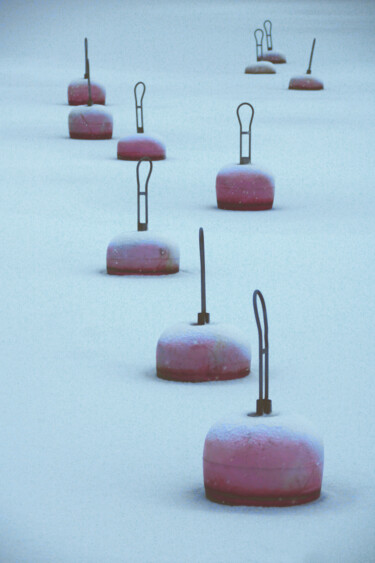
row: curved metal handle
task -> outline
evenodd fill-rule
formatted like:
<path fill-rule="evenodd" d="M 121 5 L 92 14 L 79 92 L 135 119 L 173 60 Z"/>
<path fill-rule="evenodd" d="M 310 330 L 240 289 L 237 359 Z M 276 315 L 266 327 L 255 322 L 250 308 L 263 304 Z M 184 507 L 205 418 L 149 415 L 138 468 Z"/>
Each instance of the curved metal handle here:
<path fill-rule="evenodd" d="M 89 59 L 87 59 L 86 63 L 87 67 L 87 71 L 88 87 L 88 106 L 92 106 L 93 104 L 92 100 L 91 87 L 90 72 L 90 68 Z"/>
<path fill-rule="evenodd" d="M 251 128 L 254 116 L 254 108 L 250 103 L 244 102 L 239 105 L 236 110 L 237 116 L 240 126 L 240 164 L 247 164 L 251 163 Z M 248 106 L 251 110 L 251 116 L 249 124 L 248 130 L 243 130 L 242 122 L 240 116 L 240 108 L 244 106 Z M 243 155 L 243 137 L 247 135 L 248 137 L 248 149 L 247 154 Z"/>
<path fill-rule="evenodd" d="M 151 159 L 145 157 L 140 159 L 137 165 L 137 170 L 136 168 L 137 176 L 137 225 L 138 231 L 148 231 L 148 183 L 152 172 L 153 166 Z M 141 191 L 140 182 L 139 170 L 141 165 L 145 161 L 149 163 L 149 172 L 146 179 L 145 186 L 143 191 Z M 141 222 L 140 211 L 141 200 L 141 196 L 144 196 L 144 214 L 145 218 L 144 222 Z"/>
<path fill-rule="evenodd" d="M 262 60 L 263 56 L 263 40 L 264 34 L 263 29 L 259 28 L 254 31 L 254 35 L 256 42 L 256 55 L 257 61 L 258 61 Z M 260 32 L 260 37 L 257 36 L 257 32 Z"/>
<path fill-rule="evenodd" d="M 198 315 L 198 325 L 203 325 L 210 322 L 210 316 L 206 309 L 206 294 L 205 271 L 205 259 L 204 236 L 204 232 L 202 226 L 199 230 L 199 241 L 200 255 L 201 277 L 201 311 Z"/>
<path fill-rule="evenodd" d="M 316 40 L 314 37 L 313 42 L 310 57 L 309 66 L 307 72 L 307 74 L 311 74 L 311 67 L 312 61 L 315 45 Z"/>
<path fill-rule="evenodd" d="M 88 62 L 87 64 L 88 58 L 88 42 L 87 38 L 84 39 L 85 53 L 85 70 L 84 79 L 87 79 L 88 77 Z"/>
<path fill-rule="evenodd" d="M 269 414 L 272 412 L 272 403 L 269 397 L 269 352 L 268 329 L 268 325 L 267 312 L 264 298 L 262 294 L 259 290 L 255 290 L 253 294 L 253 307 L 258 331 L 259 349 L 259 397 L 256 404 L 256 415 Z M 263 333 L 258 310 L 257 297 L 260 300 L 263 314 L 264 336 L 264 346 L 263 343 Z M 263 354 L 265 357 L 265 364 L 264 375 L 263 373 Z M 263 394 L 263 377 L 264 379 L 264 397 Z"/>
<path fill-rule="evenodd" d="M 272 50 L 272 22 L 269 20 L 265 20 L 263 24 L 265 30 L 267 43 L 267 48 L 268 50 Z M 266 25 L 267 23 L 268 25 L 268 26 Z"/>
<path fill-rule="evenodd" d="M 144 83 L 140 81 L 136 84 L 134 88 L 134 92 L 136 111 L 136 117 L 137 133 L 143 133 L 144 131 L 143 114 L 143 99 L 146 89 L 146 87 Z M 142 94 L 139 101 L 138 100 L 137 87 L 141 85 L 143 87 L 142 90 Z"/>

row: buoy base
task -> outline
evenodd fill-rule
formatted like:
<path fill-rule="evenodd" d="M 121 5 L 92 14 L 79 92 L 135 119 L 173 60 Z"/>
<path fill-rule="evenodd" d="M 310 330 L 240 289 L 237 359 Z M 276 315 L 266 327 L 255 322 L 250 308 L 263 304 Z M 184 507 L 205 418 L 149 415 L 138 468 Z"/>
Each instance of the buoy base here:
<path fill-rule="evenodd" d="M 206 498 L 211 501 L 216 503 L 234 506 L 251 506 L 274 507 L 279 507 L 294 506 L 308 503 L 320 498 L 321 489 L 305 494 L 287 496 L 282 493 L 279 495 L 242 495 L 216 490 L 206 486 L 205 487 Z"/>
<path fill-rule="evenodd" d="M 168 370 L 167 368 L 157 369 L 157 377 L 164 380 L 180 382 L 188 382 L 195 383 L 199 382 L 220 381 L 224 381 L 237 379 L 245 377 L 250 373 L 250 369 L 246 369 L 235 372 L 232 372 L 228 374 L 210 374 L 194 373 L 190 371 L 180 371 L 177 373 L 174 369 Z"/>
<path fill-rule="evenodd" d="M 103 134 L 102 135 L 93 133 L 92 134 L 88 133 L 74 133 L 70 132 L 70 137 L 71 139 L 92 140 L 98 140 L 111 139 L 112 137 L 112 132 Z"/>
<path fill-rule="evenodd" d="M 245 68 L 245 74 L 275 74 L 276 72 L 274 66 L 271 62 L 265 61 L 261 61 L 254 64 L 250 65 Z"/>
<path fill-rule="evenodd" d="M 107 274 L 112 275 L 124 276 L 127 275 L 147 275 L 154 276 L 174 274 L 179 272 L 179 268 L 177 265 L 176 267 L 164 270 L 158 269 L 160 270 L 155 270 L 133 269 L 118 269 L 110 267 L 107 267 Z"/>
<path fill-rule="evenodd" d="M 289 83 L 289 89 L 296 90 L 308 90 L 315 91 L 324 89 L 323 83 L 317 79 L 307 75 L 303 76 L 297 77 L 291 79 Z"/>
<path fill-rule="evenodd" d="M 246 165 L 235 164 L 237 165 L 229 165 L 220 170 L 216 178 L 216 192 L 218 208 L 226 210 L 258 211 L 271 209 L 273 205 L 275 189 L 274 179 L 270 174 L 251 164 Z"/>
<path fill-rule="evenodd" d="M 75 139 L 96 140 L 111 139 L 113 131 L 113 120 L 111 115 L 104 109 L 100 106 L 92 105 L 94 106 L 80 106 L 71 110 L 69 114 L 68 123 L 70 138 Z"/>
<path fill-rule="evenodd" d="M 233 210 L 238 211 L 236 210 L 249 211 L 256 211 L 267 210 L 272 209 L 273 204 L 273 200 L 268 202 L 262 203 L 254 203 L 250 204 L 242 203 L 232 203 L 218 202 L 218 208 L 225 210 Z"/>
<path fill-rule="evenodd" d="M 88 104 L 89 99 L 88 84 L 88 79 L 80 79 L 74 81 L 69 84 L 68 89 L 68 105 L 75 106 Z M 91 95 L 93 104 L 105 105 L 105 101 L 106 93 L 105 88 L 99 84 L 95 82 L 91 81 Z"/>
<path fill-rule="evenodd" d="M 137 161 L 143 158 L 148 158 L 153 161 L 158 161 L 166 159 L 166 148 L 163 142 L 156 138 L 139 132 L 138 134 L 126 137 L 119 140 L 117 147 L 117 158 L 120 160 Z"/>
<path fill-rule="evenodd" d="M 262 61 L 266 61 L 270 62 L 274 64 L 284 64 L 288 61 L 286 61 L 286 57 L 282 54 L 278 52 L 272 51 L 270 51 L 266 53 L 258 60 Z"/>

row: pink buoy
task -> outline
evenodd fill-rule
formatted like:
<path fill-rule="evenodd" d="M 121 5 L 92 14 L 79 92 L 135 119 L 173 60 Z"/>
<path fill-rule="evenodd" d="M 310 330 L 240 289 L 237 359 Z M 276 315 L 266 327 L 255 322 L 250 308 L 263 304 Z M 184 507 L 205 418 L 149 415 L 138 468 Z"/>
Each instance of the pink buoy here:
<path fill-rule="evenodd" d="M 279 52 L 273 50 L 272 43 L 272 24 L 270 20 L 265 20 L 264 24 L 264 28 L 266 33 L 267 48 L 267 52 L 263 53 L 261 58 L 257 60 L 267 61 L 276 64 L 283 64 L 287 62 L 285 55 Z"/>
<path fill-rule="evenodd" d="M 263 39 L 264 33 L 262 29 L 259 28 L 255 30 L 254 35 L 256 43 L 256 54 L 257 62 L 245 68 L 245 74 L 275 74 L 276 70 L 272 62 L 264 61 L 262 60 L 263 54 Z"/>
<path fill-rule="evenodd" d="M 111 241 L 107 249 L 107 273 L 111 275 L 165 275 L 177 273 L 179 270 L 179 248 L 165 237 L 148 231 L 148 184 L 152 170 L 152 160 L 144 158 L 137 163 L 137 205 L 138 231 L 131 233 L 126 233 L 118 236 Z M 149 162 L 150 167 L 143 192 L 141 190 L 139 172 L 140 166 L 143 161 Z M 144 213 L 145 219 L 141 222 L 140 204 L 141 196 L 144 196 Z"/>
<path fill-rule="evenodd" d="M 221 169 L 217 175 L 216 180 L 216 188 L 217 204 L 220 209 L 230 210 L 257 211 L 271 209 L 273 205 L 275 189 L 275 185 L 273 177 L 267 172 L 256 166 L 251 163 L 251 129 L 254 113 L 254 109 L 252 105 L 248 103 L 241 103 L 237 109 L 237 115 L 240 125 L 240 163 L 228 165 Z M 248 130 L 244 131 L 240 115 L 240 108 L 247 105 L 252 111 Z M 248 137 L 248 148 L 247 153 L 243 156 L 243 145 L 242 138 L 247 135 Z"/>
<path fill-rule="evenodd" d="M 146 87 L 143 82 L 139 82 L 134 86 L 134 91 L 136 111 L 137 134 L 128 136 L 119 140 L 117 147 L 117 158 L 121 160 L 139 160 L 142 158 L 147 158 L 153 161 L 162 160 L 166 159 L 166 148 L 163 142 L 156 137 L 144 134 L 143 107 L 143 98 L 145 93 Z M 142 86 L 142 93 L 140 99 L 138 100 L 137 87 Z"/>
<path fill-rule="evenodd" d="M 198 320 L 197 324 L 181 323 L 165 330 L 158 340 L 156 354 L 156 364 L 157 376 L 162 379 L 184 382 L 200 382 L 228 380 L 242 378 L 250 373 L 251 352 L 246 338 L 236 328 L 223 325 L 210 323 L 210 316 L 206 308 L 204 241 L 203 228 L 199 232 L 199 237 L 201 264 L 201 300 L 202 310 L 198 315 Z"/>
<path fill-rule="evenodd" d="M 72 81 L 68 87 L 68 104 L 73 106 L 82 105 L 87 105 L 89 101 L 88 74 L 88 42 L 86 37 L 85 40 L 85 71 L 84 78 Z M 105 88 L 98 83 L 91 80 L 91 97 L 93 104 L 105 105 L 106 92 Z"/>
<path fill-rule="evenodd" d="M 104 108 L 92 105 L 90 76 L 89 71 L 89 62 L 87 59 L 88 77 L 89 101 L 87 106 L 79 106 L 71 110 L 68 120 L 69 134 L 72 139 L 81 139 L 94 140 L 111 139 L 113 130 L 113 117 Z"/>
<path fill-rule="evenodd" d="M 314 38 L 311 51 L 309 65 L 305 75 L 297 77 L 291 78 L 289 84 L 289 89 L 296 90 L 320 90 L 324 89 L 323 83 L 319 80 L 311 76 L 311 67 L 314 50 L 316 39 Z"/>
<path fill-rule="evenodd" d="M 204 481 L 206 497 L 213 502 L 231 505 L 260 506 L 289 506 L 307 503 L 317 499 L 320 495 L 323 474 L 324 452 L 322 439 L 312 425 L 302 417 L 276 414 L 272 414 L 272 403 L 269 396 L 268 361 L 268 326 L 266 308 L 262 294 L 257 289 L 252 297 L 259 335 L 259 397 L 254 414 L 244 415 L 217 423 L 209 430 L 204 444 L 203 461 Z M 264 324 L 264 340 L 256 302 L 258 296 L 261 300 Z M 263 355 L 265 359 L 265 368 L 263 377 Z"/>

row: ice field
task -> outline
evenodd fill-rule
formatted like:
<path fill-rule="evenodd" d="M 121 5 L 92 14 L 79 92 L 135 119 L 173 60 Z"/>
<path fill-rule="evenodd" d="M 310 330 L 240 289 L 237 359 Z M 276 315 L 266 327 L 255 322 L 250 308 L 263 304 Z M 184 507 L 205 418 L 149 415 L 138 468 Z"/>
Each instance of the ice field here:
<path fill-rule="evenodd" d="M 107 0 L 1 0 L 0 73 L 1 111 L 0 160 L 1 226 L 0 563 L 372 563 L 375 559 L 375 526 L 374 247 L 375 3 L 370 0 L 245 0 Z M 270 391 L 275 411 L 306 416 L 324 436 L 325 460 L 321 498 L 313 503 L 289 508 L 230 507 L 212 503 L 205 498 L 202 469 L 203 444 L 209 428 L 223 417 L 254 410 L 258 386 L 257 334 L 251 295 L 258 287 L 266 299 L 270 332 Z M 155 354 L 158 338 L 166 328 L 180 322 L 195 322 L 200 306 L 198 228 L 205 229 L 207 304 L 213 322 L 231 324 L 246 334 L 252 347 L 251 375 L 240 380 L 194 384 L 165 381 L 156 378 Z M 154 163 L 149 186 L 149 228 L 170 237 L 180 247 L 180 273 L 167 276 L 107 276 L 105 252 L 110 241 L 122 232 L 136 230 L 136 163 L 116 160 L 118 139 L 136 133 L 133 87 L 141 79 L 147 86 L 144 102 L 145 133 L 157 134 L 166 144 L 167 160 Z M 240 102 L 250 102 L 255 108 L 252 136 L 252 161 L 275 176 L 275 203 L 271 211 L 248 212 L 218 210 L 214 182 L 220 168 L 239 161 L 239 128 L 235 111 Z M 88 37 L 92 78 L 104 85 L 114 124 L 113 139 L 101 141 L 71 140 L 68 131 L 67 86 L 84 73 L 83 37 Z M 272 19 L 274 48 L 286 54 L 288 64 L 278 65 L 276 75 L 245 75 L 244 68 L 255 61 L 254 30 Z M 317 38 L 311 74 L 324 82 L 324 91 L 311 92 L 288 91 L 289 78 L 306 73 L 313 37 Z"/>

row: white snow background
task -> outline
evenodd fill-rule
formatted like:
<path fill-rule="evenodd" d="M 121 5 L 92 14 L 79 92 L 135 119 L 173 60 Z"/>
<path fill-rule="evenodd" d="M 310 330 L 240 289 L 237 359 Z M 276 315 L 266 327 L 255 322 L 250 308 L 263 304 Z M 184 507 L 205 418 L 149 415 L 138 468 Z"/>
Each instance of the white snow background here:
<path fill-rule="evenodd" d="M 2 0 L 0 7 L 0 70 L 1 113 L 0 158 L 1 228 L 0 563 L 189 562 L 364 563 L 375 561 L 374 455 L 374 245 L 375 3 L 371 1 L 238 1 Z M 257 392 L 257 334 L 250 296 L 259 287 L 266 299 L 270 328 L 270 389 L 275 411 L 302 414 L 322 429 L 326 448 L 322 499 L 308 505 L 288 508 L 237 508 L 211 504 L 204 496 L 202 465 L 203 442 L 210 426 L 225 416 L 254 409 Z M 247 334 L 253 350 L 252 375 L 234 382 L 187 384 L 160 381 L 154 373 L 157 338 L 170 324 L 195 320 L 200 307 L 198 227 L 206 229 L 207 306 L 213 321 L 234 324 Z M 157 134 L 167 145 L 167 161 L 155 163 L 149 186 L 150 228 L 171 237 L 181 246 L 181 273 L 167 277 L 119 277 L 104 274 L 107 243 L 119 233 L 136 229 L 136 163 L 115 160 L 118 139 L 136 131 L 133 86 L 141 79 L 147 86 L 144 102 L 145 132 Z M 253 161 L 274 174 L 276 187 L 274 210 L 263 212 L 222 212 L 216 208 L 215 177 L 221 166 L 238 161 L 239 129 L 235 109 L 243 100 L 254 104 Z M 79 141 L 68 139 L 67 85 L 84 74 L 83 37 L 88 36 L 92 78 L 106 86 L 108 107 L 114 118 L 114 138 L 108 141 Z M 274 48 L 286 54 L 288 63 L 277 67 L 277 75 L 245 76 L 244 68 L 255 61 L 254 29 L 272 19 Z M 306 71 L 313 37 L 317 38 L 311 74 L 324 81 L 323 92 L 287 91 L 289 79 Z"/>

